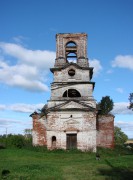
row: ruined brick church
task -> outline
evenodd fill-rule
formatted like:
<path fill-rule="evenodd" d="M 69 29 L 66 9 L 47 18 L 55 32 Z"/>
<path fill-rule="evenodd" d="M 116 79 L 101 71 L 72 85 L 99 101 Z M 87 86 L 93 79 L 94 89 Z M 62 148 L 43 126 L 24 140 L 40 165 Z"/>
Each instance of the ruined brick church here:
<path fill-rule="evenodd" d="M 114 145 L 114 115 L 100 115 L 96 103 L 96 101 L 93 96 L 93 91 L 96 83 L 91 81 L 93 74 L 93 67 L 89 67 L 89 61 L 87 57 L 87 34 L 83 33 L 77 33 L 73 34 L 69 33 L 63 34 L 56 34 L 56 57 L 54 67 L 50 69 L 53 74 L 53 81 L 51 84 L 51 96 L 50 98 L 41 110 L 40 113 L 35 112 L 30 115 L 33 120 L 33 145 L 45 146 L 49 149 L 71 149 L 76 148 L 81 150 L 86 151 L 90 150 L 95 152 L 97 146 L 112 148 Z"/>

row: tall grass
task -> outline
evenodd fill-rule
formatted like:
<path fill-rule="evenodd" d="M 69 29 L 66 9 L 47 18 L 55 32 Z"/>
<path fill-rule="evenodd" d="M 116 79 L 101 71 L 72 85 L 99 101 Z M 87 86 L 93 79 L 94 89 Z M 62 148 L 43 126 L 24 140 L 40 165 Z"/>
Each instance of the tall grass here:
<path fill-rule="evenodd" d="M 86 152 L 82 152 L 77 150 L 67 151 L 61 150 L 49 151 L 45 148 L 41 147 L 33 147 L 35 148 L 21 149 L 0 149 L 0 165 L 1 179 L 18 180 L 46 180 L 44 179 L 53 180 L 94 180 L 106 180 L 110 179 L 123 180 L 127 179 L 128 180 L 133 179 L 133 157 L 131 149 L 127 151 L 122 149 L 118 149 L 112 150 L 99 148 L 98 151 L 100 155 L 100 161 L 96 160 L 96 153 Z M 7 170 L 10 172 L 6 175 L 2 175 L 3 170 Z"/>

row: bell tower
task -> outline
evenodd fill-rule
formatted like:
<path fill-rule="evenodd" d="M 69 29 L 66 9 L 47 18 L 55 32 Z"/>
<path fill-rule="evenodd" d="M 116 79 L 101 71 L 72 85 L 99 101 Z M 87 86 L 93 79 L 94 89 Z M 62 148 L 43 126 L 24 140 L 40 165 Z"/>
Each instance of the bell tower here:
<path fill-rule="evenodd" d="M 72 61 L 76 60 L 76 62 L 79 66 L 84 67 L 88 67 L 87 50 L 87 34 L 84 33 L 80 34 L 79 33 L 73 34 L 67 33 L 69 34 L 57 34 L 56 37 L 56 54 L 55 67 L 61 67 L 63 66 L 71 60 Z"/>
<path fill-rule="evenodd" d="M 82 34 L 79 33 L 75 34 L 57 34 L 56 37 L 56 56 L 54 68 L 50 69 L 54 76 L 54 80 L 52 84 L 51 85 L 51 99 L 49 102 L 49 106 L 52 102 L 53 105 L 53 101 L 57 104 L 61 104 L 59 103 L 64 102 L 69 101 L 73 99 L 79 102 L 83 102 L 86 104 L 91 104 L 92 107 L 95 108 L 95 101 L 93 98 L 92 94 L 94 87 L 95 83 L 90 81 L 92 80 L 91 79 L 93 74 L 93 68 L 88 66 L 90 65 L 89 64 L 87 56 L 87 34 Z"/>
<path fill-rule="evenodd" d="M 50 69 L 53 74 L 54 79 L 51 85 L 51 97 L 49 101 L 47 107 L 49 111 L 47 115 L 48 129 L 47 136 L 48 148 L 52 147 L 51 146 L 50 138 L 54 136 L 56 139 L 56 146 L 60 148 L 67 149 L 73 148 L 84 149 L 82 150 L 92 148 L 94 152 L 96 149 L 96 103 L 92 95 L 95 83 L 91 81 L 93 73 L 93 68 L 89 66 L 87 55 L 87 34 L 83 33 L 69 34 L 56 34 L 56 56 L 55 63 L 54 67 Z"/>
<path fill-rule="evenodd" d="M 30 115 L 33 120 L 33 145 L 45 145 L 49 149 L 73 149 L 77 148 L 83 151 L 96 151 L 96 146 L 109 147 L 113 147 L 114 139 L 113 141 L 114 127 L 114 117 L 111 115 L 99 115 L 96 106 L 96 102 L 93 96 L 93 92 L 95 84 L 96 83 L 91 81 L 93 74 L 93 68 L 89 66 L 89 61 L 87 57 L 87 34 L 83 33 L 67 33 L 63 34 L 56 34 L 56 57 L 54 67 L 50 69 L 53 74 L 53 81 L 51 84 L 51 94 L 50 98 L 42 109 L 40 113 L 35 112 Z"/>

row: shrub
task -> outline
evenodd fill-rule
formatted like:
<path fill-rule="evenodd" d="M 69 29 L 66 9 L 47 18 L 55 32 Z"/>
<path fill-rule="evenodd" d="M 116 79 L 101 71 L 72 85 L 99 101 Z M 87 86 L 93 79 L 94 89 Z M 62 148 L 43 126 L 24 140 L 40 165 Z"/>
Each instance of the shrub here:
<path fill-rule="evenodd" d="M 5 149 L 5 145 L 4 144 L 0 144 L 0 149 Z"/>
<path fill-rule="evenodd" d="M 21 148 L 24 147 L 24 137 L 21 135 L 11 135 L 8 140 L 9 145 L 8 143 L 8 145 L 11 147 Z"/>
<path fill-rule="evenodd" d="M 19 148 L 27 147 L 32 145 L 32 139 L 30 138 L 25 138 L 25 136 L 19 134 L 17 135 L 7 134 L 9 135 L 4 135 L 0 136 L 0 141 L 3 147 L 12 148 L 12 147 Z"/>

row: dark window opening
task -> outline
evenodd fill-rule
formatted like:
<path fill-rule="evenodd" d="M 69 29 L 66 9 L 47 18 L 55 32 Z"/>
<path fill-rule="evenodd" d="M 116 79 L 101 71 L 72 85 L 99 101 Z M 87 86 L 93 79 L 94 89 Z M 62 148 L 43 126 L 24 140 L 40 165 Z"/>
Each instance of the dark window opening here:
<path fill-rule="evenodd" d="M 68 97 L 67 92 L 66 90 L 63 95 L 63 97 Z"/>
<path fill-rule="evenodd" d="M 75 70 L 74 69 L 70 69 L 68 72 L 68 73 L 70 76 L 74 76 L 75 74 Z"/>
<path fill-rule="evenodd" d="M 63 95 L 63 97 L 81 97 L 81 94 L 75 89 L 68 89 L 70 90 L 66 90 Z"/>
<path fill-rule="evenodd" d="M 56 147 L 56 137 L 54 136 L 52 136 L 52 149 L 55 149 Z"/>
<path fill-rule="evenodd" d="M 67 91 L 65 91 L 63 95 L 63 97 L 67 97 Z"/>

